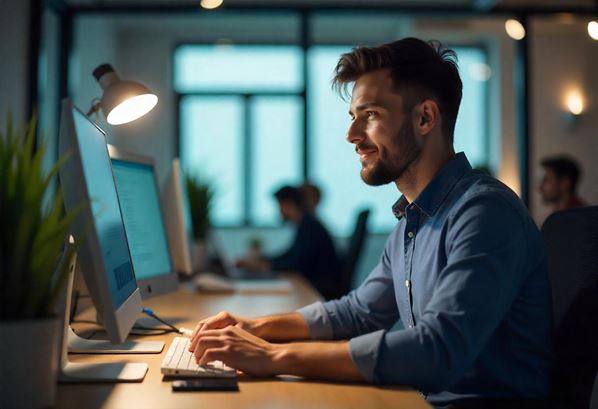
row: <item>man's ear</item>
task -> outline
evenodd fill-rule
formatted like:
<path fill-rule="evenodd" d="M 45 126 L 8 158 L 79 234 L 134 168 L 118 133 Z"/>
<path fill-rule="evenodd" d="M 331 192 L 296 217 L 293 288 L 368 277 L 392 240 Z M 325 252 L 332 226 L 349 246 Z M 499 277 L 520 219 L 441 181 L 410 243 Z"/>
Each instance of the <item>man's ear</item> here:
<path fill-rule="evenodd" d="M 414 107 L 414 124 L 416 132 L 421 135 L 427 135 L 438 126 L 440 126 L 440 112 L 437 103 L 433 100 L 427 99 Z"/>

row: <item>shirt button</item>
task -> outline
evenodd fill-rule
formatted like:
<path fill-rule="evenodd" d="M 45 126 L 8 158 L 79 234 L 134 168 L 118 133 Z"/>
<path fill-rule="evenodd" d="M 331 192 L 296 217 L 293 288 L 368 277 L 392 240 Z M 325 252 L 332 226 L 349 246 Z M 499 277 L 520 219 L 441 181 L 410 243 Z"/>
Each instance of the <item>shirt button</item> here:
<path fill-rule="evenodd" d="M 405 280 L 405 286 L 408 288 L 410 288 L 411 284 L 411 281 L 409 280 Z"/>
<path fill-rule="evenodd" d="M 414 237 L 414 233 L 411 231 L 409 232 L 407 233 L 409 234 L 407 234 L 409 238 L 413 238 Z"/>
<path fill-rule="evenodd" d="M 413 325 L 409 325 L 408 328 L 411 328 L 409 329 L 413 328 Z"/>

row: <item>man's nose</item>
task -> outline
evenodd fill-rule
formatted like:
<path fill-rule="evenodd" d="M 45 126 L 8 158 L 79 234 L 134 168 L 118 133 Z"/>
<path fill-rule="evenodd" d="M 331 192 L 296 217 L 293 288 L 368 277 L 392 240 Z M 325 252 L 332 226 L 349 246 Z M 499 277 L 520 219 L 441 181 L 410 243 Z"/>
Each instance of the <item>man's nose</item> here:
<path fill-rule="evenodd" d="M 358 144 L 364 140 L 365 136 L 361 122 L 357 120 L 353 120 L 350 125 L 347 131 L 346 140 L 350 143 L 354 144 Z"/>

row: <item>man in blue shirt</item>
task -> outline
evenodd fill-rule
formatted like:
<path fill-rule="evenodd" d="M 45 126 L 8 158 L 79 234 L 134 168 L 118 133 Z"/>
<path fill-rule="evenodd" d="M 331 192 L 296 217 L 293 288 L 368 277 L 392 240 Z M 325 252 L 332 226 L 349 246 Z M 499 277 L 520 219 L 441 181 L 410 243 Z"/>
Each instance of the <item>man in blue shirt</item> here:
<path fill-rule="evenodd" d="M 408 38 L 374 48 L 358 48 L 340 58 L 333 83 L 341 90 L 353 83 L 347 140 L 354 145 L 362 165 L 361 178 L 371 186 L 394 182 L 403 195 L 392 208 L 398 222 L 387 242 L 379 263 L 360 287 L 339 300 L 313 304 L 293 313 L 247 320 L 224 312 L 199 322 L 190 347 L 200 364 L 217 359 L 252 375 L 288 374 L 340 381 L 366 381 L 379 384 L 409 385 L 421 391 L 431 404 L 456 406 L 471 399 L 538 400 L 545 398 L 549 389 L 551 305 L 546 262 L 541 236 L 521 200 L 506 186 L 482 172 L 473 170 L 463 153 L 454 154 L 453 133 L 463 89 L 452 50 L 442 50 L 439 44 Z M 307 339 L 324 341 L 275 344 L 269 343 Z M 389 331 L 398 318 L 405 328 Z"/>

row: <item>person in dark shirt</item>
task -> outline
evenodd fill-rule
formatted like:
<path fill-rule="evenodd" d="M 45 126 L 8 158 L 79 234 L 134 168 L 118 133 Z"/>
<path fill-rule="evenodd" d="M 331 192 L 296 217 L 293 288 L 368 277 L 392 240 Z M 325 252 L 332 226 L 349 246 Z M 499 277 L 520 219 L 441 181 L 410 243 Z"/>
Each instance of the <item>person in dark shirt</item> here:
<path fill-rule="evenodd" d="M 237 262 L 238 267 L 253 270 L 298 271 L 327 299 L 339 296 L 337 288 L 341 280 L 342 264 L 338 257 L 330 234 L 313 212 L 307 209 L 304 205 L 303 195 L 300 189 L 292 186 L 283 186 L 273 194 L 279 203 L 280 214 L 284 221 L 295 224 L 297 229 L 291 246 L 281 254 L 273 256 L 266 256 L 259 260 L 242 259 Z"/>
<path fill-rule="evenodd" d="M 544 158 L 541 163 L 544 172 L 539 189 L 544 203 L 551 206 L 551 212 L 587 206 L 587 203 L 577 194 L 577 188 L 581 175 L 581 171 L 579 166 L 575 160 L 567 156 L 562 155 Z"/>

